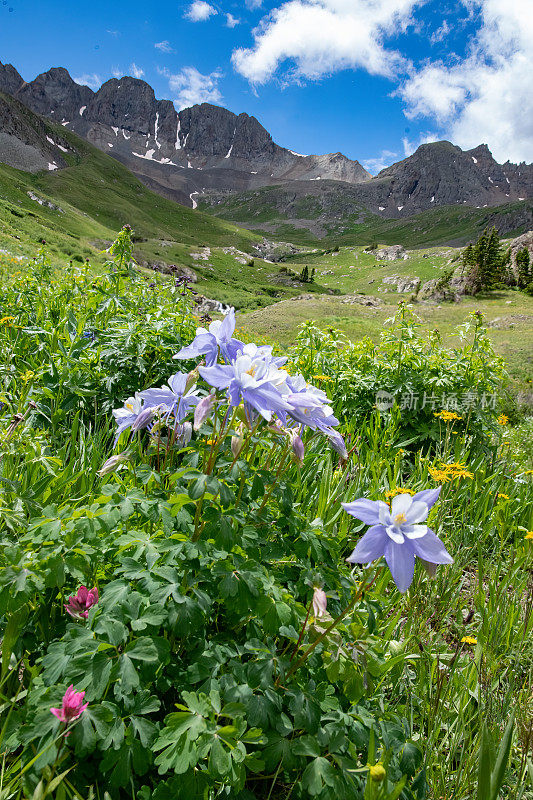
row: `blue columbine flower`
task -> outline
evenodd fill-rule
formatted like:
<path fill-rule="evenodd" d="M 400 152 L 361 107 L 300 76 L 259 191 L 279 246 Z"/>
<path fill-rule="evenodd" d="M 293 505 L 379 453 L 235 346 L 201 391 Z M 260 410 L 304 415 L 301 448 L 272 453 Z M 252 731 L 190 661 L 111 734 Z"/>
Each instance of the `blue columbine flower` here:
<path fill-rule="evenodd" d="M 412 496 L 408 494 L 399 494 L 392 499 L 391 508 L 383 501 L 373 501 L 363 498 L 350 503 L 342 503 L 343 509 L 356 518 L 371 526 L 358 543 L 351 555 L 347 560 L 351 563 L 368 563 L 384 556 L 390 569 L 393 578 L 400 592 L 405 592 L 413 581 L 415 556 L 430 564 L 451 564 L 453 560 L 440 539 L 424 523 L 431 508 L 437 501 L 441 487 L 433 490 L 424 490 Z"/>
<path fill-rule="evenodd" d="M 235 311 L 232 307 L 228 313 L 222 321 L 218 320 L 211 323 L 208 330 L 202 327 L 197 328 L 195 338 L 191 344 L 181 349 L 173 358 L 178 359 L 188 359 L 205 356 L 207 366 L 213 366 L 217 361 L 219 353 L 226 362 L 231 361 L 244 346 L 240 340 L 232 338 L 235 327 Z"/>
<path fill-rule="evenodd" d="M 294 420 L 314 430 L 318 429 L 328 435 L 333 432 L 332 428 L 339 424 L 339 420 L 334 416 L 333 411 L 329 404 L 329 399 L 324 391 L 307 383 L 301 374 L 287 378 L 287 385 L 289 392 L 285 397 L 291 408 L 289 414 Z"/>
<path fill-rule="evenodd" d="M 122 408 L 114 409 L 112 413 L 117 424 L 117 428 L 115 441 L 115 445 L 123 432 L 129 428 L 134 430 L 138 430 L 149 425 L 156 409 L 143 405 L 143 399 L 138 392 L 134 397 L 131 397 L 126 400 Z"/>
<path fill-rule="evenodd" d="M 139 396 L 144 402 L 146 406 L 160 408 L 164 416 L 168 417 L 173 413 L 177 423 L 180 422 L 185 418 L 191 407 L 195 406 L 199 403 L 200 399 L 194 392 L 195 384 L 186 391 L 188 379 L 188 373 L 177 372 L 168 379 L 168 385 L 157 388 L 151 388 L 140 392 Z"/>
<path fill-rule="evenodd" d="M 199 368 L 200 375 L 215 389 L 228 389 L 228 400 L 230 407 L 238 406 L 242 400 L 249 413 L 252 408 L 270 422 L 273 412 L 281 416 L 292 408 L 284 398 L 279 387 L 284 385 L 287 374 L 270 361 L 263 358 L 263 354 L 255 358 L 245 354 L 237 356 L 231 364 Z"/>

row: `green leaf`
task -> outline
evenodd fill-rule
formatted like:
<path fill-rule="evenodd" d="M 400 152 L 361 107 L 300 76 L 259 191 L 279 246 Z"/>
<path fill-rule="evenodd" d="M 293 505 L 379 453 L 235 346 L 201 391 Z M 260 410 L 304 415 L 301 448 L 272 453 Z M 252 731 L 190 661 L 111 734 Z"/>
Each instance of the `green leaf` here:
<path fill-rule="evenodd" d="M 323 757 L 317 757 L 306 767 L 302 776 L 302 788 L 308 792 L 312 797 L 320 794 L 325 783 L 332 787 L 335 777 L 335 770 L 327 759 Z"/>
<path fill-rule="evenodd" d="M 125 652 L 129 658 L 146 662 L 154 662 L 158 661 L 158 650 L 151 638 L 147 637 L 140 637 L 134 641 L 132 645 L 128 645 Z"/>
<path fill-rule="evenodd" d="M 491 796 L 491 748 L 490 735 L 486 723 L 483 723 L 482 738 L 479 755 L 478 776 L 477 800 L 490 800 Z"/>
<path fill-rule="evenodd" d="M 511 748 L 514 728 L 514 714 L 511 714 L 508 721 L 502 737 L 496 758 L 496 761 L 491 776 L 491 792 L 490 796 L 491 800 L 498 800 L 500 791 L 502 786 Z"/>
<path fill-rule="evenodd" d="M 222 777 L 226 775 L 230 769 L 231 759 L 229 754 L 225 749 L 219 739 L 215 737 L 210 751 L 208 768 L 210 773 L 215 776 L 217 775 Z"/>
<path fill-rule="evenodd" d="M 296 755 L 318 757 L 320 754 L 320 748 L 315 738 L 311 736 L 307 735 L 294 740 L 292 743 L 292 752 Z"/>
<path fill-rule="evenodd" d="M 24 628 L 28 615 L 29 610 L 27 605 L 23 605 L 16 611 L 11 614 L 6 624 L 2 641 L 2 659 L 1 676 L 3 678 L 7 671 L 12 653 L 20 634 Z"/>
<path fill-rule="evenodd" d="M 399 765 L 402 772 L 403 773 L 409 776 L 413 776 L 418 768 L 422 760 L 422 753 L 419 747 L 414 742 L 407 742 L 404 747 L 401 756 Z"/>

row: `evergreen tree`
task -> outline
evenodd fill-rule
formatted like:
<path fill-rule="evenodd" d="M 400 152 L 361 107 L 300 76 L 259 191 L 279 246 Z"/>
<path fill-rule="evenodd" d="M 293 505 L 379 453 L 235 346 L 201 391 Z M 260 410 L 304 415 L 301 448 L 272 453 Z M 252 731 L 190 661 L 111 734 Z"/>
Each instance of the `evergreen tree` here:
<path fill-rule="evenodd" d="M 313 267 L 311 271 L 310 280 L 310 282 L 314 282 L 315 278 L 315 268 Z"/>
<path fill-rule="evenodd" d="M 524 247 L 516 253 L 516 262 L 518 274 L 518 284 L 519 288 L 525 288 L 533 279 L 530 268 L 530 256 L 527 247 Z"/>
<path fill-rule="evenodd" d="M 474 251 L 473 244 L 469 243 L 462 253 L 462 259 L 463 269 L 467 268 L 471 266 L 475 263 L 474 258 Z"/>
<path fill-rule="evenodd" d="M 481 278 L 483 288 L 491 290 L 497 283 L 501 282 L 502 276 L 502 271 L 503 255 L 501 250 L 499 236 L 494 226 L 489 233 L 486 245 L 484 263 Z"/>
<path fill-rule="evenodd" d="M 307 265 L 305 265 L 302 270 L 300 276 L 300 280 L 305 283 L 309 282 L 309 273 Z"/>
<path fill-rule="evenodd" d="M 491 289 L 503 280 L 504 272 L 504 255 L 501 250 L 499 236 L 494 226 L 490 231 L 485 229 L 476 243 L 472 246 L 468 246 L 463 253 L 463 264 L 469 265 L 468 278 L 472 294 L 476 294 L 483 289 Z"/>

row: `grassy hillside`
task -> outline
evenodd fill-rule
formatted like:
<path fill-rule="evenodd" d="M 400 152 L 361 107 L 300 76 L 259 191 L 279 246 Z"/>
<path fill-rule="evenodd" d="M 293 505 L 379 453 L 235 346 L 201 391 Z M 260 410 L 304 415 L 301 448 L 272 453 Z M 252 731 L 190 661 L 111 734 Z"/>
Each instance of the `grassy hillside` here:
<path fill-rule="evenodd" d="M 219 218 L 230 220 L 257 232 L 305 245 L 329 244 L 350 245 L 365 245 L 376 240 L 389 244 L 400 243 L 407 247 L 426 247 L 445 244 L 462 245 L 477 237 L 485 227 L 495 225 L 502 235 L 515 236 L 533 226 L 533 205 L 531 201 L 517 202 L 493 208 L 476 208 L 461 206 L 438 207 L 404 219 L 385 219 L 369 211 L 353 196 L 354 188 L 331 183 L 331 191 L 317 195 L 299 195 L 281 186 L 265 188 L 222 199 L 218 198 L 199 201 L 199 208 Z"/>
<path fill-rule="evenodd" d="M 272 299 L 297 294 L 299 287 L 280 285 L 277 280 L 277 269 L 259 259 L 246 258 L 261 236 L 228 222 L 179 205 L 150 191 L 124 166 L 65 129 L 45 123 L 50 136 L 58 135 L 70 142 L 76 153 L 64 154 L 69 166 L 60 170 L 31 174 L 14 169 L 0 163 L 0 249 L 3 260 L 8 262 L 34 255 L 36 246 L 44 239 L 51 257 L 58 261 L 91 259 L 91 263 L 100 264 L 106 257 L 103 251 L 124 224 L 129 223 L 135 231 L 137 260 L 149 266 L 154 264 L 174 264 L 193 268 L 198 276 L 197 289 L 201 294 L 241 306 L 255 307 L 271 303 Z"/>

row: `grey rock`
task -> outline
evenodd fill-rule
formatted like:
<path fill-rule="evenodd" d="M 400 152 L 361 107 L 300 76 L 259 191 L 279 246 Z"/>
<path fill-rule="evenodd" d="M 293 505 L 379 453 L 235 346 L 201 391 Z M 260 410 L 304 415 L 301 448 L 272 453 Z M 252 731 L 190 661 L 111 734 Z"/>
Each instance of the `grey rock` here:
<path fill-rule="evenodd" d="M 383 259 L 391 261 L 394 260 L 407 260 L 409 256 L 402 245 L 393 245 L 378 250 L 374 253 L 377 259 Z"/>

